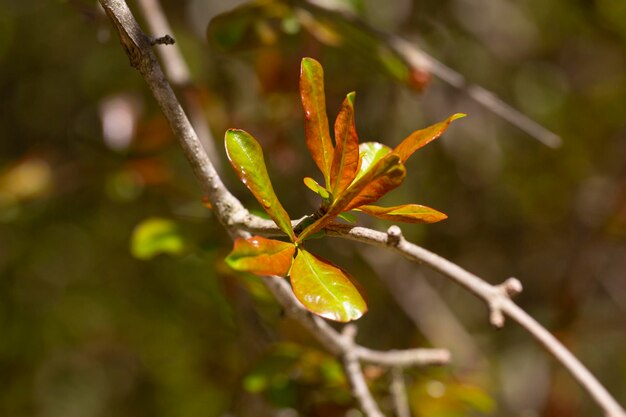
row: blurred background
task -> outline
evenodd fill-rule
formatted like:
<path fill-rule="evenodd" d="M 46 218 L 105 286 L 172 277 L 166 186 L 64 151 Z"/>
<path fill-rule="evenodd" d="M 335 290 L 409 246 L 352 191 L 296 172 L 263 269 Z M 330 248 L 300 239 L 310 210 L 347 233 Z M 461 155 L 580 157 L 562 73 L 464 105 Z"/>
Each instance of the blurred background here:
<path fill-rule="evenodd" d="M 303 176 L 319 174 L 304 147 L 303 119 L 297 91 L 300 59 L 312 55 L 325 67 L 328 111 L 331 123 L 345 94 L 356 89 L 356 121 L 361 141 L 376 140 L 393 146 L 411 132 L 460 111 L 470 116 L 455 123 L 442 139 L 419 151 L 408 163 L 408 180 L 382 203 L 422 203 L 449 214 L 449 220 L 430 226 L 405 225 L 404 236 L 495 284 L 515 275 L 526 288 L 517 301 L 570 348 L 623 405 L 626 401 L 626 5 L 625 1 L 508 0 L 342 0 L 316 2 L 268 1 L 252 4 L 241 1 L 167 0 L 162 4 L 191 71 L 191 83 L 177 86 L 179 95 L 197 104 L 216 141 L 217 157 L 227 186 L 253 210 L 259 207 L 227 166 L 221 142 L 227 127 L 246 128 L 262 143 L 275 189 L 293 219 L 316 210 L 318 202 L 302 183 Z M 297 323 L 287 320 L 257 277 L 233 274 L 222 262 L 232 243 L 202 201 L 201 191 L 144 82 L 131 67 L 106 16 L 94 1 L 7 0 L 0 3 L 0 416 L 359 416 L 339 365 Z M 424 268 L 358 244 L 329 238 L 312 244 L 317 252 L 354 273 L 369 293 L 370 311 L 359 323 L 358 343 L 378 349 L 430 346 L 451 348 L 454 363 L 447 367 L 409 370 L 407 376 L 412 412 L 417 416 L 579 416 L 602 415 L 587 394 L 513 322 L 498 332 L 488 325 L 486 306 L 458 286 Z M 393 52 L 387 34 L 402 37 L 563 137 L 561 148 L 551 149 L 481 106 L 461 91 L 408 65 Z M 366 375 L 384 410 L 391 410 L 386 370 L 367 366 Z M 362 219 L 362 223 L 384 231 L 390 223 Z M 135 1 L 129 6 L 147 29 Z"/>

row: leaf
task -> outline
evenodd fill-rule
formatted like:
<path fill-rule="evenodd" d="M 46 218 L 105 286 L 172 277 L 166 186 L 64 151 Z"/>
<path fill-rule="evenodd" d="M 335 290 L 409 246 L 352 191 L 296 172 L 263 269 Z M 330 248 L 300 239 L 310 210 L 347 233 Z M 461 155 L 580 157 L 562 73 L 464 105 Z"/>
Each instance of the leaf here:
<path fill-rule="evenodd" d="M 448 216 L 436 210 L 426 206 L 415 204 L 407 204 L 393 207 L 383 207 L 368 205 L 361 206 L 355 209 L 376 217 L 387 220 L 398 221 L 409 223 L 434 223 L 446 219 Z"/>
<path fill-rule="evenodd" d="M 372 168 L 374 164 L 378 162 L 388 154 L 392 152 L 391 148 L 383 144 L 376 142 L 366 142 L 359 145 L 359 151 L 360 165 L 356 176 L 355 181 L 359 179 L 368 171 Z"/>
<path fill-rule="evenodd" d="M 290 279 L 294 293 L 300 302 L 311 312 L 331 320 L 342 322 L 348 322 L 360 318 L 367 310 L 366 302 L 352 280 L 348 273 L 326 261 L 310 253 L 303 248 L 299 248 L 292 267 Z"/>
<path fill-rule="evenodd" d="M 406 170 L 399 160 L 398 156 L 386 150 L 384 145 L 379 145 L 375 154 L 370 156 L 367 161 L 362 161 L 361 166 L 366 166 L 365 170 L 360 173 L 350 186 L 340 195 L 336 197 L 328 210 L 323 216 L 303 230 L 298 236 L 297 243 L 302 242 L 310 236 L 323 228 L 342 212 L 347 211 L 360 205 L 374 202 L 387 192 L 396 187 L 402 182 L 406 174 Z"/>
<path fill-rule="evenodd" d="M 166 254 L 177 255 L 182 253 L 185 247 L 184 240 L 177 226 L 173 221 L 161 218 L 149 218 L 138 224 L 133 231 L 131 239 L 130 249 L 133 256 L 139 259 L 145 260 L 150 259 L 160 254 Z"/>
<path fill-rule="evenodd" d="M 228 158 L 241 180 L 252 193 L 259 202 L 263 208 L 275 222 L 279 228 L 289 236 L 293 242 L 295 237 L 289 216 L 279 201 L 273 189 L 266 167 L 261 147 L 257 141 L 248 133 L 242 130 L 236 129 L 230 129 L 226 132 L 225 139 L 225 145 Z"/>
<path fill-rule="evenodd" d="M 357 221 L 358 220 L 356 215 L 352 213 L 348 212 L 342 212 L 344 213 L 340 213 L 337 217 L 349 223 L 356 223 Z"/>
<path fill-rule="evenodd" d="M 333 195 L 339 195 L 351 184 L 357 173 L 359 166 L 359 146 L 354 117 L 354 101 L 355 93 L 353 92 L 348 94 L 342 105 L 334 126 L 336 143 L 330 177 L 331 183 L 331 188 Z"/>
<path fill-rule="evenodd" d="M 286 276 L 291 266 L 296 248 L 294 244 L 257 236 L 246 239 L 239 238 L 235 241 L 234 248 L 225 260 L 228 265 L 235 270 L 249 272 L 260 275 L 271 275 Z"/>
<path fill-rule="evenodd" d="M 390 191 L 397 187 L 403 182 L 406 175 L 406 168 L 395 160 L 396 164 L 392 165 L 381 174 L 374 177 L 374 179 L 363 187 L 361 191 L 352 199 L 348 205 L 344 207 L 344 210 L 349 210 L 368 204 L 375 202 Z"/>
<path fill-rule="evenodd" d="M 301 64 L 300 87 L 300 91 L 302 103 L 305 115 L 305 133 L 307 146 L 316 164 L 324 176 L 326 187 L 329 188 L 331 168 L 334 152 L 330 135 L 326 110 L 324 86 L 323 71 L 322 67 L 319 62 L 311 58 L 304 58 Z"/>
<path fill-rule="evenodd" d="M 422 147 L 441 136 L 446 130 L 452 121 L 467 116 L 461 113 L 457 113 L 443 121 L 423 129 L 415 131 L 402 141 L 393 151 L 394 153 L 398 155 L 403 163 L 417 150 Z"/>
<path fill-rule="evenodd" d="M 317 183 L 314 179 L 309 177 L 305 177 L 303 181 L 306 186 L 311 190 L 317 194 L 324 200 L 329 200 L 331 196 L 329 192 L 323 187 Z"/>

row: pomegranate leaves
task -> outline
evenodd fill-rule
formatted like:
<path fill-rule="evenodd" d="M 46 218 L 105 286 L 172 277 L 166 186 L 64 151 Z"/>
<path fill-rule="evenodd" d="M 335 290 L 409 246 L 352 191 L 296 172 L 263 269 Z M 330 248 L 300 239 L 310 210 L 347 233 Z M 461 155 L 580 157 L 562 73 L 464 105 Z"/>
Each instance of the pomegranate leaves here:
<path fill-rule="evenodd" d="M 291 282 L 294 293 L 298 299 L 307 309 L 321 316 L 335 321 L 346 322 L 358 319 L 367 311 L 367 305 L 349 274 L 338 267 L 310 253 L 304 249 L 300 249 L 293 263 L 291 274 Z"/>
<path fill-rule="evenodd" d="M 228 158 L 239 177 L 280 229 L 287 235 L 288 242 L 256 236 L 245 239 L 237 239 L 233 249 L 226 259 L 227 264 L 236 270 L 262 275 L 289 277 L 296 298 L 311 312 L 327 319 L 343 322 L 359 319 L 368 309 L 361 287 L 346 271 L 307 251 L 304 246 L 305 240 L 324 236 L 324 227 L 337 218 L 353 219 L 352 210 L 362 212 L 382 219 L 412 223 L 434 223 L 448 218 L 445 214 L 426 206 L 415 204 L 386 207 L 371 205 L 404 181 L 406 174 L 405 162 L 415 151 L 441 136 L 453 121 L 466 115 L 457 113 L 443 121 L 412 133 L 394 149 L 376 142 L 359 143 L 355 125 L 354 105 L 355 93 L 349 93 L 342 104 L 334 124 L 334 144 L 331 138 L 326 110 L 323 70 L 320 64 L 312 58 L 304 58 L 301 65 L 300 92 L 305 118 L 305 130 L 306 144 L 324 179 L 324 187 L 308 176 L 304 180 L 305 185 L 322 199 L 319 210 L 300 224 L 294 233 L 289 216 L 277 198 L 268 175 L 260 144 L 244 130 L 231 129 L 226 132 L 225 145 Z"/>

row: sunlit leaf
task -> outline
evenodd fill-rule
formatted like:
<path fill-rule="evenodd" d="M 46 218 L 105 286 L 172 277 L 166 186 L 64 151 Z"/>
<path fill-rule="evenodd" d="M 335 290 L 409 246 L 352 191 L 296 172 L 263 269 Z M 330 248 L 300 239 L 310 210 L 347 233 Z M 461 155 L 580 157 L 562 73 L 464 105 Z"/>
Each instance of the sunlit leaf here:
<path fill-rule="evenodd" d="M 341 269 L 301 248 L 300 247 L 293 264 L 290 278 L 294 293 L 298 299 L 309 311 L 328 319 L 341 322 L 348 322 L 360 318 L 367 310 L 366 302 L 348 274 Z"/>
<path fill-rule="evenodd" d="M 316 164 L 323 174 L 327 187 L 329 189 L 331 168 L 334 152 L 330 135 L 326 110 L 324 86 L 324 78 L 322 66 L 315 60 L 311 58 L 304 58 L 301 63 L 300 86 L 300 91 L 302 103 L 305 115 L 305 126 L 306 144 Z"/>
<path fill-rule="evenodd" d="M 273 189 L 266 167 L 261 147 L 257 141 L 249 134 L 243 130 L 235 129 L 230 129 L 226 132 L 225 139 L 225 145 L 228 157 L 233 167 L 241 180 L 252 193 L 264 209 L 276 223 L 278 227 L 288 235 L 292 241 L 296 239 L 292 229 L 290 219 L 287 213 L 279 201 Z"/>
<path fill-rule="evenodd" d="M 383 207 L 368 205 L 361 206 L 355 209 L 379 218 L 394 221 L 399 221 L 409 223 L 433 223 L 438 222 L 447 218 L 447 215 L 429 207 L 416 204 L 407 204 L 393 207 Z"/>
<path fill-rule="evenodd" d="M 396 154 L 400 157 L 403 163 L 417 150 L 422 147 L 441 136 L 446 130 L 452 121 L 453 121 L 466 116 L 465 114 L 457 113 L 445 120 L 423 129 L 415 131 L 402 141 L 393 151 Z"/>
<path fill-rule="evenodd" d="M 295 250 L 295 245 L 291 243 L 256 236 L 246 239 L 237 239 L 231 252 L 226 259 L 227 264 L 232 268 L 236 270 L 249 272 L 260 275 L 271 275 L 286 276 L 291 266 Z"/>
<path fill-rule="evenodd" d="M 334 126 L 336 143 L 331 172 L 331 188 L 334 195 L 339 195 L 348 187 L 356 176 L 359 165 L 359 144 L 354 119 L 354 101 L 355 93 L 353 92 L 348 94 L 342 105 Z"/>
<path fill-rule="evenodd" d="M 325 188 L 320 185 L 313 179 L 309 177 L 305 177 L 303 181 L 306 186 L 311 190 L 317 194 L 323 199 L 326 200 L 330 199 L 330 193 Z"/>
<path fill-rule="evenodd" d="M 383 144 L 376 142 L 367 142 L 359 144 L 359 153 L 360 163 L 356 178 L 357 181 L 360 178 L 373 167 L 375 163 L 379 162 L 383 157 L 392 152 L 391 148 Z"/>
<path fill-rule="evenodd" d="M 150 259 L 160 254 L 168 254 L 175 255 L 180 254 L 184 251 L 185 243 L 176 223 L 170 220 L 161 218 L 150 218 L 143 221 L 136 226 L 132 234 L 130 247 L 132 255 L 139 259 L 145 260 Z"/>

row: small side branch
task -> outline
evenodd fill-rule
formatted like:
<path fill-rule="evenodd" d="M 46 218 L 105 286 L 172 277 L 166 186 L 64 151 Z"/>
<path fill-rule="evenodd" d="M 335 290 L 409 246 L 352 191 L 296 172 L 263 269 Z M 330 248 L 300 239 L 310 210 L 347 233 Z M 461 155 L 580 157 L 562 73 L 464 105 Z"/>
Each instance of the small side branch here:
<path fill-rule="evenodd" d="M 396 413 L 396 417 L 411 417 L 403 369 L 395 367 L 391 369 L 391 376 L 392 380 L 390 386 L 390 391 L 392 395 L 394 407 Z"/>

